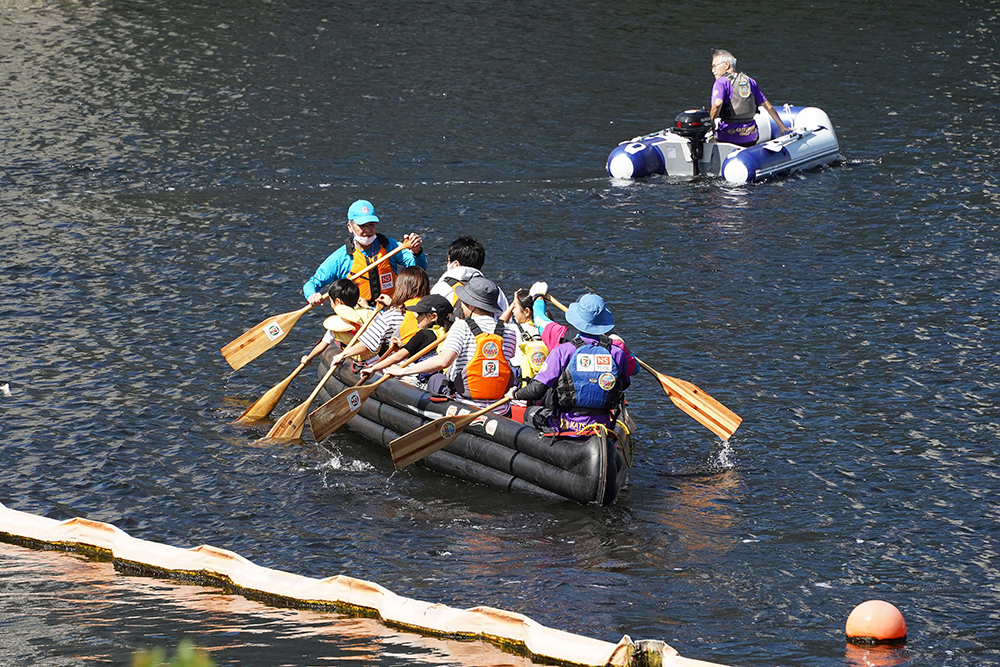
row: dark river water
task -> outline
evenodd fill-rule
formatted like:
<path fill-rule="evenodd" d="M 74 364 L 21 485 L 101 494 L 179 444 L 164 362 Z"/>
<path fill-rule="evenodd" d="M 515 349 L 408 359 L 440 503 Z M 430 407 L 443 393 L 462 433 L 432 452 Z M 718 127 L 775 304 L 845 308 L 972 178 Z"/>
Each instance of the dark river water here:
<path fill-rule="evenodd" d="M 686 656 L 741 666 L 862 664 L 844 646 L 844 623 L 853 606 L 873 597 L 893 602 L 908 621 L 909 642 L 885 664 L 973 666 L 1000 662 L 1000 513 L 998 309 L 1000 298 L 999 2 L 666 3 L 518 2 L 0 0 L 0 384 L 10 383 L 11 397 L 0 396 L 0 503 L 57 520 L 80 516 L 115 524 L 133 536 L 183 547 L 209 543 L 263 565 L 319 578 L 342 573 L 377 582 L 402 595 L 463 608 L 485 604 L 520 612 L 545 625 L 613 642 L 623 636 L 665 640 Z M 694 382 L 745 418 L 728 446 L 677 409 L 649 375 L 637 376 L 628 395 L 639 432 L 630 483 L 611 507 L 585 507 L 497 493 L 415 467 L 394 474 L 386 453 L 349 434 L 291 443 L 266 440 L 267 426 L 233 425 L 244 408 L 287 374 L 321 334 L 322 313 L 305 316 L 282 345 L 234 373 L 218 349 L 264 317 L 302 307 L 301 284 L 343 239 L 346 208 L 359 197 L 373 200 L 388 234 L 422 233 L 434 277 L 452 238 L 474 233 L 489 249 L 486 271 L 508 291 L 543 278 L 563 302 L 591 289 L 605 296 L 633 350 L 660 371 Z M 0 665 L 127 664 L 133 651 L 193 637 L 221 665 L 520 665 L 526 661 L 483 644 L 446 642 L 388 630 L 371 621 L 271 608 L 211 589 L 116 574 L 109 564 L 0 544 Z M 844 160 L 839 166 L 747 188 L 714 180 L 614 182 L 603 166 L 616 142 L 665 127 L 679 110 L 709 103 L 711 48 L 730 48 L 773 102 L 820 106 L 836 124 Z M 293 382 L 274 416 L 302 402 L 316 382 L 312 371 Z"/>

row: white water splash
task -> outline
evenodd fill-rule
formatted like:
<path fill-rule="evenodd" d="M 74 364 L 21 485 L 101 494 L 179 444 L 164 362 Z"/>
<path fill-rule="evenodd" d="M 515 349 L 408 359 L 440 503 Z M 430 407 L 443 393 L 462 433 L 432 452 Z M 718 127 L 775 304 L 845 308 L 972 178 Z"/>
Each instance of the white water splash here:
<path fill-rule="evenodd" d="M 729 440 L 725 440 L 722 447 L 719 451 L 714 465 L 720 469 L 728 470 L 735 467 L 733 456 L 735 452 Z"/>

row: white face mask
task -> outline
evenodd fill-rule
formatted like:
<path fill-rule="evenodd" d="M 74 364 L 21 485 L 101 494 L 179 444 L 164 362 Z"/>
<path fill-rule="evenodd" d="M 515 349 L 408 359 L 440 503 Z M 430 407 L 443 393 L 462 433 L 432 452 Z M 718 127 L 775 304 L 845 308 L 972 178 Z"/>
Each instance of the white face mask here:
<path fill-rule="evenodd" d="M 354 237 L 356 243 L 361 246 L 366 247 L 371 245 L 374 241 L 376 237 L 373 235 L 369 237 L 362 236 L 355 234 Z"/>

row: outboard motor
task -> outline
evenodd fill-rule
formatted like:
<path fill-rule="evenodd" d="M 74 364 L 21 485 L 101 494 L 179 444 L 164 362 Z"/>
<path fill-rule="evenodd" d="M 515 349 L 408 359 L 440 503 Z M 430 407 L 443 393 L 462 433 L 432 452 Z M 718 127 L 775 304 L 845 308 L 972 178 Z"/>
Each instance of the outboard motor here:
<path fill-rule="evenodd" d="M 700 162 L 703 155 L 704 144 L 707 132 L 712 129 L 712 123 L 709 112 L 703 109 L 690 109 L 682 112 L 675 117 L 671 131 L 676 134 L 689 139 L 692 158 L 694 175 L 698 175 Z"/>

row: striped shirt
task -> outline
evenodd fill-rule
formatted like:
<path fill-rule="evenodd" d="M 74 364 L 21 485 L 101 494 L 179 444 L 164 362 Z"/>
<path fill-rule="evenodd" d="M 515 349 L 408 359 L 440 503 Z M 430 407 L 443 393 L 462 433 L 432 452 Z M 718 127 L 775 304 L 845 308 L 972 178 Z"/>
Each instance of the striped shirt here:
<path fill-rule="evenodd" d="M 365 331 L 361 334 L 359 341 L 372 351 L 380 354 L 389 346 L 391 338 L 399 335 L 400 326 L 404 318 L 403 310 L 394 308 L 387 310 L 380 311 Z M 373 356 L 372 360 L 377 360 L 377 356 Z"/>

